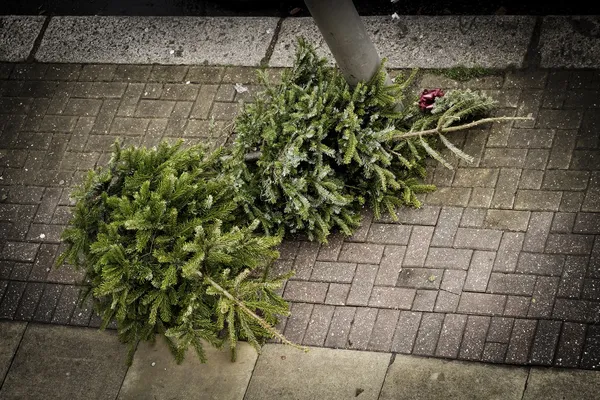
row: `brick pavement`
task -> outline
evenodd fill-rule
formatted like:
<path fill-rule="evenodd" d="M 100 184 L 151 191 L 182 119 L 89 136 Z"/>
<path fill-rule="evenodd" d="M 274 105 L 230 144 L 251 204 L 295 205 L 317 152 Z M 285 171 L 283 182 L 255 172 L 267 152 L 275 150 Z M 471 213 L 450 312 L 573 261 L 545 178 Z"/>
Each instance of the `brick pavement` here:
<path fill-rule="evenodd" d="M 591 369 L 600 368 L 600 133 L 600 73 L 593 71 L 540 71 L 507 74 L 471 81 L 466 86 L 487 91 L 501 101 L 502 115 L 533 115 L 537 121 L 505 124 L 453 135 L 451 139 L 475 158 L 473 165 L 452 158 L 453 172 L 431 163 L 428 180 L 440 189 L 426 196 L 422 210 L 401 210 L 400 223 L 374 220 L 367 210 L 360 231 L 350 238 L 333 237 L 327 246 L 298 240 L 284 242 L 278 270 L 296 269 L 296 276 L 286 284 L 283 296 L 292 303 L 292 316 L 280 325 L 289 339 L 312 346 L 371 350 L 496 363 L 545 365 Z M 88 168 L 106 163 L 112 142 L 120 137 L 128 144 L 154 145 L 164 138 L 181 138 L 215 144 L 226 142 L 238 100 L 249 100 L 249 93 L 235 93 L 233 83 L 247 84 L 251 93 L 256 92 L 253 69 L 228 67 L 94 65 L 0 64 L 0 245 L 0 318 L 95 327 L 100 323 L 88 304 L 77 306 L 79 274 L 67 269 L 50 269 L 60 247 L 59 236 L 69 218 L 69 192 Z M 459 84 L 427 74 L 421 85 L 451 87 Z"/>

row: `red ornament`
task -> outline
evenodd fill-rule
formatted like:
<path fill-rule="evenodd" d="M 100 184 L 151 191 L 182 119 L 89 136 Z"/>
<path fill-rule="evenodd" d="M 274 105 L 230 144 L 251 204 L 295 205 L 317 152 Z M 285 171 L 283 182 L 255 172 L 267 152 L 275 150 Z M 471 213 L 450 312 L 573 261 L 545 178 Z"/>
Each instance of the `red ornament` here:
<path fill-rule="evenodd" d="M 436 97 L 444 97 L 444 92 L 440 89 L 425 89 L 421 94 L 418 102 L 419 108 L 423 111 L 432 110 Z"/>

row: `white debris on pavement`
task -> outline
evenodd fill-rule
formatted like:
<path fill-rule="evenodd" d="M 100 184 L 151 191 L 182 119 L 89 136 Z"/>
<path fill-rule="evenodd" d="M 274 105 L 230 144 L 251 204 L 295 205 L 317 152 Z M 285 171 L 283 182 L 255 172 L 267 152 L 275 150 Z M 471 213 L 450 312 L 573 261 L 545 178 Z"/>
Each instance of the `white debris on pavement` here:
<path fill-rule="evenodd" d="M 236 83 L 234 87 L 237 93 L 241 93 L 248 92 L 248 88 L 239 83 Z"/>

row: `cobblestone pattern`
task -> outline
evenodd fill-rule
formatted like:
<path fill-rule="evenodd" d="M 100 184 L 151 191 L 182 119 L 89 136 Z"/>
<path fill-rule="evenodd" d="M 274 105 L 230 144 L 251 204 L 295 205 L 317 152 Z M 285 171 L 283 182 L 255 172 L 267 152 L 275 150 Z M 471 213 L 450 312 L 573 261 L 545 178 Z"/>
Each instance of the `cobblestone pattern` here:
<path fill-rule="evenodd" d="M 498 125 L 451 136 L 451 140 L 476 158 L 472 165 L 451 158 L 454 171 L 431 164 L 428 181 L 437 185 L 439 190 L 426 196 L 422 210 L 401 210 L 399 223 L 386 219 L 377 221 L 366 211 L 361 229 L 351 238 L 333 237 L 326 246 L 299 240 L 284 242 L 277 267 L 282 271 L 296 269 L 296 276 L 285 285 L 284 297 L 292 303 L 292 316 L 279 325 L 289 339 L 307 345 L 392 352 L 497 363 L 540 365 L 600 369 L 600 172 L 600 75 L 593 71 L 540 71 L 487 77 L 466 83 L 468 87 L 484 90 L 499 100 L 501 115 L 534 115 L 536 121 Z M 71 270 L 51 268 L 60 247 L 59 236 L 70 216 L 69 190 L 89 168 L 106 163 L 112 141 L 120 137 L 126 144 L 154 145 L 164 138 L 216 144 L 225 143 L 239 100 L 249 100 L 258 89 L 252 69 L 224 67 L 0 64 L 0 245 L 0 318 L 97 327 L 101 323 L 88 304 L 77 305 L 79 275 Z M 458 83 L 427 75 L 420 84 L 425 87 L 457 87 Z M 244 83 L 250 93 L 236 93 L 233 83 Z"/>

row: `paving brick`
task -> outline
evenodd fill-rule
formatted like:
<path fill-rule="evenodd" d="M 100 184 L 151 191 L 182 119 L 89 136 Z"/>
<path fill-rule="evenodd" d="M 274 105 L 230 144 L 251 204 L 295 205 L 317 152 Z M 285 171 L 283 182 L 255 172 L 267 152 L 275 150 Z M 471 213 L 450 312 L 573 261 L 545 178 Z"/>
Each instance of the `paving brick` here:
<path fill-rule="evenodd" d="M 558 212 L 555 213 L 551 228 L 551 232 L 556 233 L 572 233 L 574 224 L 577 213 L 572 213 Z"/>
<path fill-rule="evenodd" d="M 547 170 L 545 173 L 542 189 L 553 190 L 565 190 L 569 191 L 582 190 L 586 189 L 590 175 L 589 171 L 574 171 L 552 170 Z"/>
<path fill-rule="evenodd" d="M 573 233 L 577 233 L 600 234 L 600 213 L 577 213 L 573 228 Z M 576 214 L 569 214 L 570 216 L 574 216 Z"/>
<path fill-rule="evenodd" d="M 316 242 L 301 242 L 297 251 L 294 264 L 294 268 L 295 272 L 294 279 L 308 280 L 310 278 L 312 271 L 314 265 L 319 251 L 320 245 Z"/>
<path fill-rule="evenodd" d="M 481 293 L 463 292 L 461 296 L 458 308 L 458 313 L 493 315 L 502 315 L 506 301 L 506 296 L 504 295 Z"/>
<path fill-rule="evenodd" d="M 597 301 L 600 301 L 600 279 L 585 279 L 583 283 L 582 298 L 585 299 Z"/>
<path fill-rule="evenodd" d="M 168 100 L 174 100 L 195 101 L 200 89 L 200 85 L 194 84 L 165 84 L 161 95 L 161 99 Z"/>
<path fill-rule="evenodd" d="M 117 65 L 116 69 L 113 76 L 113 80 L 118 81 L 131 81 L 142 82 L 148 80 L 153 67 L 150 65 Z"/>
<path fill-rule="evenodd" d="M 482 168 L 458 168 L 456 172 L 453 183 L 452 185 L 458 187 L 494 187 L 498 178 L 499 171 L 498 169 Z"/>
<path fill-rule="evenodd" d="M 532 295 L 536 281 L 536 276 L 530 275 L 514 274 L 492 273 L 489 282 L 487 290 L 490 293 L 521 295 Z"/>
<path fill-rule="evenodd" d="M 285 326 L 284 334 L 288 340 L 297 343 L 302 343 L 306 330 L 308 326 L 313 309 L 313 304 L 297 303 L 291 304 L 290 315 Z"/>
<path fill-rule="evenodd" d="M 236 116 L 241 106 L 237 103 L 230 103 L 214 102 L 210 113 L 211 117 L 217 120 L 233 120 Z"/>
<path fill-rule="evenodd" d="M 67 102 L 62 114 L 66 115 L 83 116 L 93 116 L 97 115 L 100 109 L 102 103 L 101 100 L 93 99 L 75 99 L 71 98 Z"/>
<path fill-rule="evenodd" d="M 400 272 L 396 286 L 423 289 L 439 289 L 444 270 L 438 269 L 409 268 L 405 268 Z"/>
<path fill-rule="evenodd" d="M 560 211 L 569 212 L 576 212 L 580 211 L 584 198 L 584 193 L 580 192 L 564 192 L 561 201 L 559 208 Z"/>
<path fill-rule="evenodd" d="M 32 264 L 28 263 L 14 262 L 12 265 L 11 273 L 9 279 L 23 281 L 27 280 L 32 268 Z"/>
<path fill-rule="evenodd" d="M 527 169 L 523 169 L 522 172 L 521 177 L 519 181 L 518 188 L 521 189 L 533 189 L 537 190 L 541 188 L 542 183 L 544 175 L 544 170 Z"/>
<path fill-rule="evenodd" d="M 369 302 L 371 293 L 378 269 L 378 265 L 363 264 L 359 264 L 356 271 L 346 303 L 349 305 L 361 305 L 366 306 Z"/>
<path fill-rule="evenodd" d="M 581 128 L 578 133 L 576 148 L 583 148 L 587 149 L 592 148 L 598 148 L 599 143 L 597 135 L 597 129 L 600 123 L 600 118 L 598 115 L 597 110 L 585 110 L 584 116 Z"/>
<path fill-rule="evenodd" d="M 600 151 L 596 150 L 574 150 L 573 153 L 571 162 L 570 169 L 575 170 L 588 170 L 592 171 L 600 169 Z"/>
<path fill-rule="evenodd" d="M 2 259 L 10 260 L 30 262 L 34 261 L 39 245 L 35 243 L 17 242 L 6 242 L 3 249 L 2 253 Z"/>
<path fill-rule="evenodd" d="M 566 130 L 579 128 L 584 113 L 580 110 L 562 110 L 544 109 L 540 110 L 538 118 L 536 120 L 536 127 L 544 129 L 561 129 Z"/>
<path fill-rule="evenodd" d="M 528 313 L 528 317 L 546 318 L 551 316 L 555 297 L 560 279 L 556 277 L 544 277 L 540 276 L 537 280 L 532 297 L 532 298 Z"/>
<path fill-rule="evenodd" d="M 585 255 L 590 254 L 593 246 L 594 236 L 590 235 L 564 234 L 550 234 L 546 243 L 546 252 L 554 254 L 575 254 Z"/>
<path fill-rule="evenodd" d="M 490 317 L 469 316 L 466 323 L 464 334 L 461 344 L 459 354 L 459 359 L 474 360 L 480 360 L 483 352 L 488 328 L 490 323 Z"/>
<path fill-rule="evenodd" d="M 504 312 L 504 316 L 513 317 L 526 317 L 527 315 L 530 303 L 531 302 L 530 297 L 518 296 L 508 296 Z"/>
<path fill-rule="evenodd" d="M 423 205 L 421 208 L 417 209 L 405 207 L 399 210 L 397 214 L 400 223 L 404 224 L 419 225 L 429 226 L 430 225 L 436 225 L 441 208 L 437 206 L 433 206 L 428 204 L 429 205 Z"/>
<path fill-rule="evenodd" d="M 13 69 L 10 77 L 11 79 L 28 80 L 42 80 L 47 70 L 48 66 L 47 64 L 16 64 Z"/>
<path fill-rule="evenodd" d="M 449 187 L 438 187 L 436 191 L 427 194 L 426 201 L 429 205 L 450 206 L 455 206 L 466 207 L 468 204 L 472 189 L 471 188 Z"/>
<path fill-rule="evenodd" d="M 399 317 L 400 311 L 380 309 L 378 313 L 376 321 L 371 334 L 367 348 L 370 350 L 379 351 L 390 351 L 395 330 Z"/>
<path fill-rule="evenodd" d="M 412 310 L 417 311 L 433 312 L 438 292 L 437 290 L 417 290 L 415 298 L 412 306 Z"/>
<path fill-rule="evenodd" d="M 411 267 L 420 267 L 424 265 L 431 239 L 433 235 L 434 228 L 427 226 L 414 226 L 411 236 L 404 258 L 403 265 Z"/>
<path fill-rule="evenodd" d="M 514 320 L 513 318 L 499 317 L 492 317 L 488 332 L 486 342 L 508 343 L 509 342 L 513 326 Z"/>
<path fill-rule="evenodd" d="M 328 283 L 312 282 L 291 281 L 286 284 L 285 297 L 287 300 L 296 301 L 311 302 L 322 303 L 325 299 L 328 289 Z"/>
<path fill-rule="evenodd" d="M 225 68 L 218 66 L 190 66 L 187 74 L 184 80 L 199 83 L 209 83 L 220 82 L 222 78 Z"/>
<path fill-rule="evenodd" d="M 534 253 L 528 253 L 522 252 L 520 255 L 516 271 L 520 273 L 540 275 L 557 276 L 561 276 L 563 267 L 566 258 L 562 255 L 554 255 Z"/>
<path fill-rule="evenodd" d="M 560 297 L 579 298 L 582 290 L 584 277 L 585 275 L 588 261 L 588 257 L 584 256 L 567 256 L 562 277 L 558 289 L 557 296 Z"/>
<path fill-rule="evenodd" d="M 497 250 L 502 236 L 502 231 L 497 230 L 485 229 L 459 228 L 455 239 L 454 246 L 461 248 L 468 248 L 482 250 Z"/>
<path fill-rule="evenodd" d="M 543 70 L 527 71 L 529 70 L 517 70 L 515 71 L 511 71 L 506 74 L 503 89 L 509 88 L 522 88 L 529 89 L 536 88 L 540 89 L 544 88 L 548 79 L 548 72 Z"/>
<path fill-rule="evenodd" d="M 33 317 L 43 292 L 44 288 L 44 284 L 40 283 L 27 283 L 20 302 L 13 319 L 20 320 L 31 320 Z"/>
<path fill-rule="evenodd" d="M 356 312 L 348 340 L 349 349 L 366 350 L 368 346 L 370 337 L 378 314 L 378 310 L 373 308 L 357 308 Z"/>
<path fill-rule="evenodd" d="M 444 273 L 443 279 L 441 283 L 440 289 L 452 293 L 459 294 L 462 292 L 463 286 L 467 273 L 466 271 L 458 270 L 453 270 L 447 269 Z"/>
<path fill-rule="evenodd" d="M 334 312 L 334 307 L 325 305 L 315 305 L 313 309 L 307 329 L 303 339 L 303 344 L 310 346 L 323 346 L 325 341 Z"/>
<path fill-rule="evenodd" d="M 10 188 L 6 201 L 11 203 L 28 204 L 38 204 L 43 196 L 44 191 L 44 187 L 26 186 L 14 186 Z"/>
<path fill-rule="evenodd" d="M 551 148 L 555 131 L 552 129 L 512 129 L 508 141 L 508 147 L 515 148 Z"/>
<path fill-rule="evenodd" d="M 491 205 L 494 208 L 512 208 L 521 173 L 521 169 L 514 169 L 502 168 L 499 175 Z"/>
<path fill-rule="evenodd" d="M 412 227 L 407 225 L 372 223 L 367 238 L 367 242 L 370 242 L 382 244 L 386 244 L 407 245 L 408 243 Z"/>
<path fill-rule="evenodd" d="M 348 283 L 352 282 L 356 268 L 356 264 L 352 263 L 326 262 L 316 261 L 312 271 L 311 279 L 318 281 L 337 282 Z"/>
<path fill-rule="evenodd" d="M 79 286 L 64 286 L 62 291 L 61 296 L 55 309 L 52 319 L 52 323 L 62 324 L 66 324 L 68 323 L 75 308 L 78 300 L 79 294 Z"/>
<path fill-rule="evenodd" d="M 539 365 L 552 365 L 553 360 L 560 333 L 562 322 L 558 321 L 539 320 L 531 352 L 531 363 Z"/>
<path fill-rule="evenodd" d="M 530 216 L 530 212 L 526 211 L 500 210 L 488 210 L 487 213 L 484 226 L 487 228 L 514 231 L 526 231 L 528 226 Z"/>
<path fill-rule="evenodd" d="M 487 212 L 486 208 L 465 208 L 460 223 L 460 227 L 473 228 L 482 228 L 484 225 L 484 223 Z"/>
<path fill-rule="evenodd" d="M 336 348 L 345 348 L 347 345 L 349 335 L 354 319 L 356 308 L 352 307 L 336 307 L 332 318 L 326 340 L 325 341 L 325 346 Z"/>
<path fill-rule="evenodd" d="M 325 301 L 326 304 L 337 305 L 345 305 L 351 285 L 349 284 L 343 284 L 331 283 L 329 287 Z"/>
<path fill-rule="evenodd" d="M 132 135 L 136 136 L 144 134 L 150 122 L 150 119 L 141 118 L 121 117 L 115 117 L 110 128 L 110 133 L 117 135 Z"/>
<path fill-rule="evenodd" d="M 498 167 L 517 168 L 523 168 L 525 164 L 527 149 L 492 148 L 487 148 L 484 153 L 481 165 L 485 167 L 498 168 Z"/>
<path fill-rule="evenodd" d="M 455 294 L 443 291 L 439 291 L 438 294 L 434 310 L 436 312 L 442 313 L 446 312 L 448 313 L 452 313 L 456 312 L 460 298 L 460 295 Z"/>
<path fill-rule="evenodd" d="M 401 246 L 387 245 L 385 247 L 383 257 L 380 264 L 374 284 L 383 286 L 388 285 L 388 286 L 395 285 L 398 279 L 399 274 L 402 268 L 402 262 L 406 250 L 406 246 Z"/>
<path fill-rule="evenodd" d="M 43 290 L 39 303 L 35 312 L 32 319 L 33 321 L 51 323 L 52 316 L 55 308 L 58 303 L 61 293 L 62 289 L 62 285 L 45 284 Z"/>
<path fill-rule="evenodd" d="M 448 207 L 444 207 L 441 211 L 430 245 L 433 246 L 442 246 L 450 247 L 453 243 L 455 234 L 460 222 L 463 211 L 463 208 Z"/>
<path fill-rule="evenodd" d="M 573 150 L 575 147 L 577 135 L 577 130 L 558 130 L 556 134 L 548 162 L 547 167 L 549 169 L 568 169 L 572 158 Z"/>
<path fill-rule="evenodd" d="M 168 118 L 171 114 L 175 105 L 175 101 L 155 100 L 140 100 L 137 107 L 135 114 L 138 117 L 151 117 Z"/>
<path fill-rule="evenodd" d="M 412 353 L 413 347 L 421 321 L 422 313 L 416 312 L 402 311 L 400 314 L 394 336 L 392 341 L 391 350 L 393 352 L 408 354 Z"/>
<path fill-rule="evenodd" d="M 369 306 L 372 307 L 399 309 L 411 310 L 412 305 L 417 290 L 413 289 L 392 287 L 386 287 L 374 286 L 372 292 L 369 302 Z"/>
<path fill-rule="evenodd" d="M 105 64 L 101 65 L 87 64 L 89 65 L 83 65 L 79 78 L 80 81 L 110 81 L 112 78 L 116 69 L 116 65 Z"/>
<path fill-rule="evenodd" d="M 433 356 L 435 352 L 438 340 L 444 319 L 444 314 L 432 313 L 423 313 L 420 326 L 417 335 L 414 346 L 413 353 L 417 355 Z"/>
<path fill-rule="evenodd" d="M 23 295 L 26 286 L 26 282 L 10 281 L 4 291 L 4 295 L 2 299 L 2 303 L 0 305 L 0 318 L 9 319 L 13 319 L 15 316 L 18 307 Z"/>
<path fill-rule="evenodd" d="M 471 259 L 473 251 L 466 249 L 440 248 L 432 247 L 429 250 L 425 263 L 426 267 L 438 268 L 459 269 L 467 270 Z"/>
<path fill-rule="evenodd" d="M 434 356 L 450 358 L 454 359 L 458 357 L 464 329 L 467 321 L 467 315 L 451 314 L 447 314 L 444 319 L 444 320 Z"/>
<path fill-rule="evenodd" d="M 596 172 L 593 172 L 590 180 L 589 187 L 586 193 L 581 209 L 582 211 L 591 212 L 600 212 L 600 171 Z"/>
<path fill-rule="evenodd" d="M 515 201 L 514 208 L 518 210 L 552 211 L 558 211 L 561 200 L 561 192 L 534 190 L 517 190 L 517 193 Z"/>
<path fill-rule="evenodd" d="M 485 292 L 486 290 L 494 261 L 495 253 L 487 251 L 475 251 L 469 268 L 463 288 L 464 291 Z"/>
<path fill-rule="evenodd" d="M 339 261 L 344 262 L 354 262 L 368 264 L 379 264 L 383 256 L 384 246 L 375 244 L 359 243 L 344 243 L 339 256 Z"/>
<path fill-rule="evenodd" d="M 566 322 L 562 326 L 562 331 L 556 352 L 555 363 L 556 366 L 567 367 L 577 367 L 579 363 L 585 340 L 586 325 Z"/>
<path fill-rule="evenodd" d="M 41 223 L 50 223 L 61 196 L 63 189 L 59 188 L 45 188 L 40 205 L 37 210 L 34 220 L 34 222 Z"/>
<path fill-rule="evenodd" d="M 92 98 L 113 99 L 117 99 L 121 98 L 124 94 L 127 87 L 127 83 L 115 82 L 93 82 L 87 94 L 88 97 Z"/>
<path fill-rule="evenodd" d="M 47 279 L 48 273 L 54 265 L 54 261 L 58 251 L 59 246 L 55 244 L 42 243 L 44 244 L 41 244 L 37 253 L 33 267 L 29 275 L 28 280 L 33 281 L 44 281 Z"/>
<path fill-rule="evenodd" d="M 360 214 L 361 220 L 361 224 L 355 231 L 351 236 L 345 239 L 346 242 L 363 242 L 366 240 L 368 233 L 370 229 L 370 226 L 373 220 L 374 216 L 372 211 L 364 207 Z"/>
<path fill-rule="evenodd" d="M 344 241 L 344 236 L 337 234 L 339 235 L 333 235 L 328 238 L 328 244 L 322 244 L 318 253 L 317 260 L 322 261 L 337 261 L 340 252 Z"/>
<path fill-rule="evenodd" d="M 486 342 L 482 356 L 482 361 L 486 362 L 497 363 L 503 363 L 508 346 L 506 344 L 491 342 Z"/>
<path fill-rule="evenodd" d="M 600 326 L 596 325 L 590 325 L 588 329 L 586 340 L 584 348 L 580 365 L 583 368 L 592 369 L 596 370 L 600 369 Z"/>
<path fill-rule="evenodd" d="M 536 327 L 536 321 L 532 320 L 516 319 L 514 325 L 510 341 L 505 360 L 507 363 L 524 364 L 529 360 L 529 355 L 533 341 Z"/>
<path fill-rule="evenodd" d="M 219 85 L 218 91 L 215 98 L 215 101 L 228 102 L 229 102 L 233 101 L 236 95 L 236 93 L 235 86 L 230 84 Z"/>
<path fill-rule="evenodd" d="M 544 251 L 546 241 L 550 231 L 553 217 L 553 214 L 549 212 L 533 212 L 530 218 L 529 227 L 524 239 L 523 246 L 524 251 L 540 252 Z"/>

